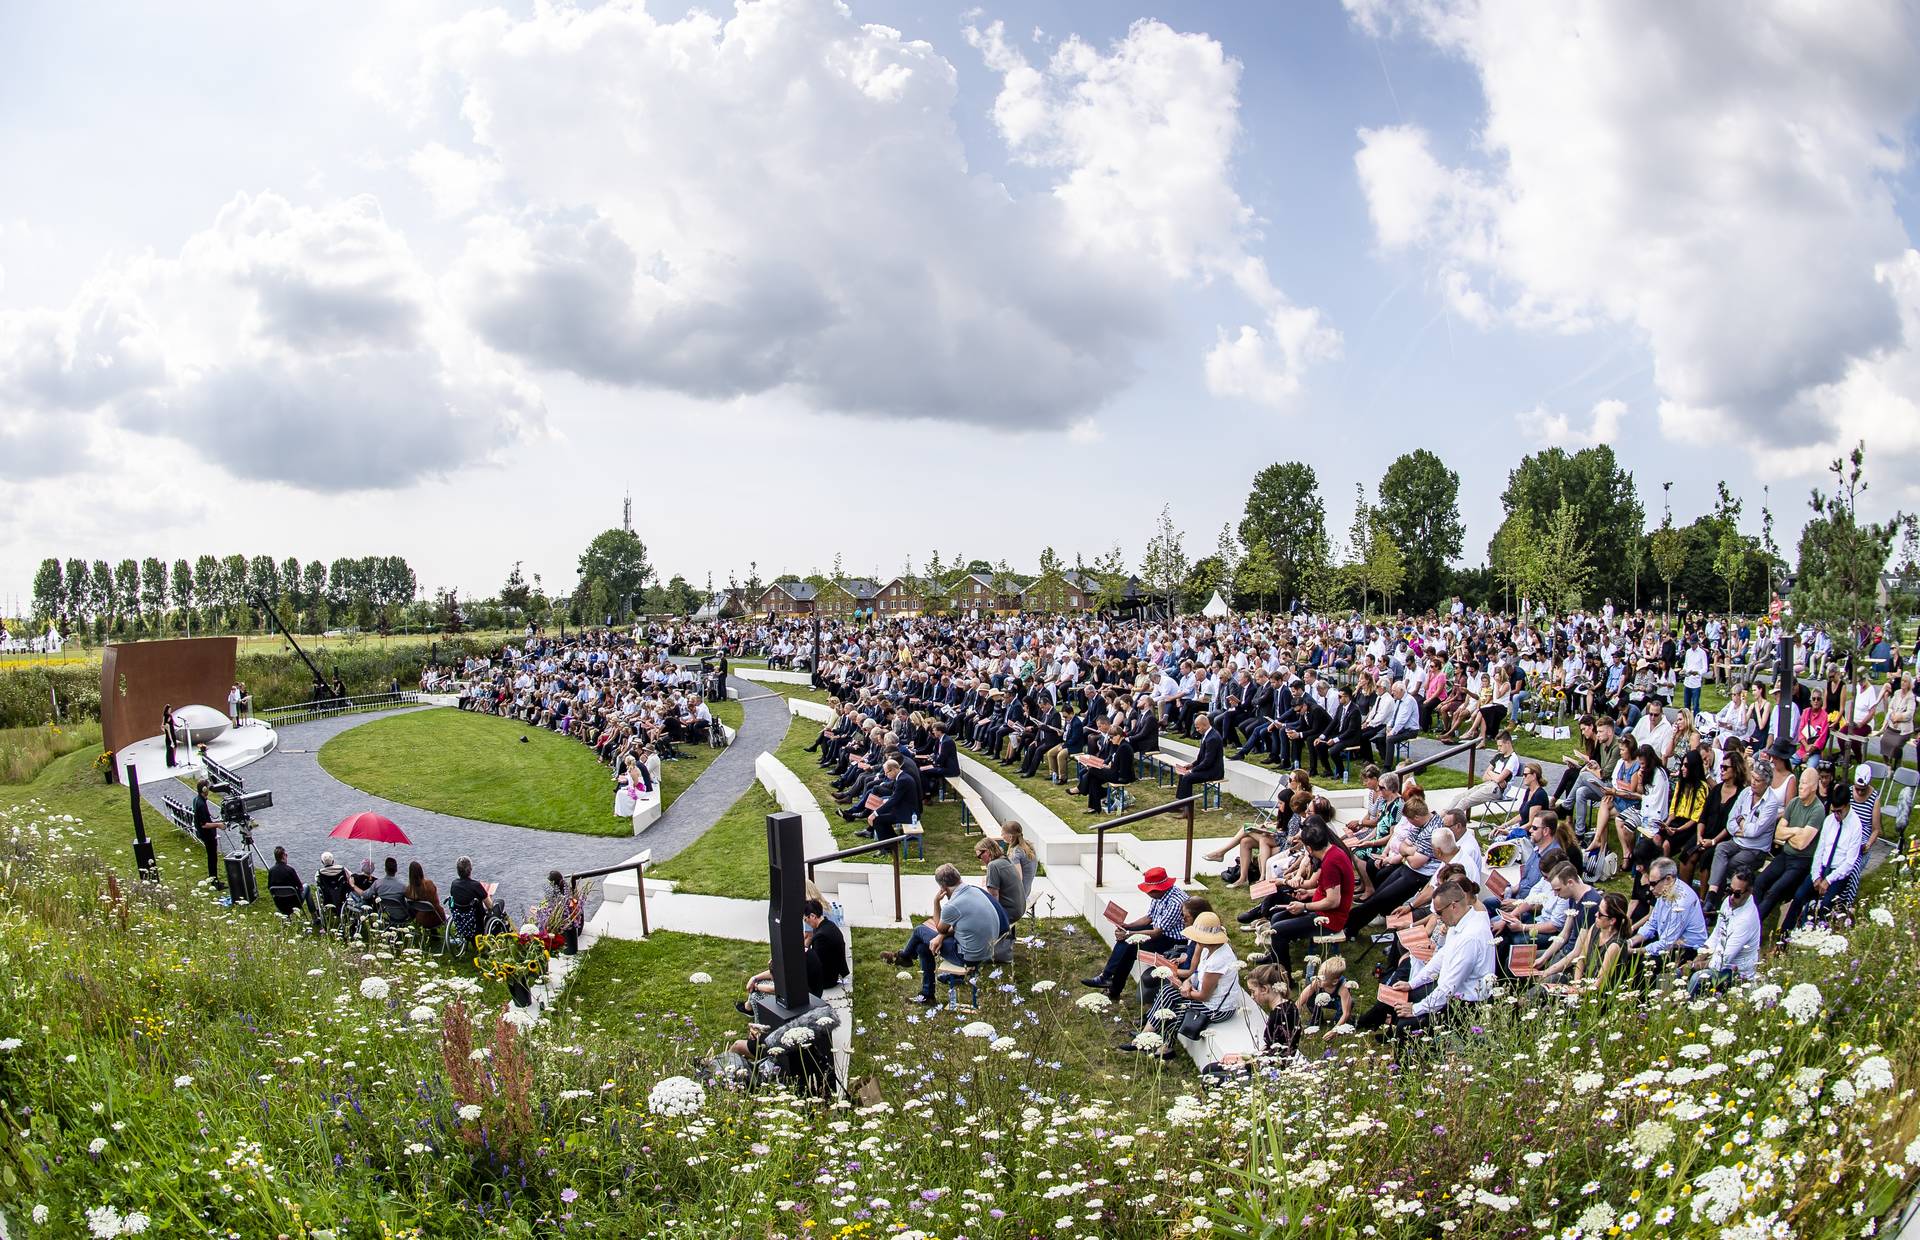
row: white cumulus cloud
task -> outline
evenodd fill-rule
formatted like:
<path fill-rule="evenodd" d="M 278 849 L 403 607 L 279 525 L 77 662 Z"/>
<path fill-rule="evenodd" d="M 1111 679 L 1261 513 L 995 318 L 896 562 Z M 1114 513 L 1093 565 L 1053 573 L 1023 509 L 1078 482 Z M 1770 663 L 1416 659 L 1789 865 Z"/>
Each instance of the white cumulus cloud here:
<path fill-rule="evenodd" d="M 53 462 L 44 449 L 50 437 L 108 418 L 127 430 L 180 440 L 241 478 L 284 482 L 323 491 L 399 486 L 485 458 L 542 421 L 538 393 L 442 308 L 432 280 L 371 198 L 359 197 L 316 208 L 296 206 L 275 194 L 238 196 L 171 258 L 143 256 L 106 267 L 67 306 L 0 315 L 0 436 L 12 447 L 5 472 L 18 477 L 83 467 L 87 453 L 78 449 Z"/>
<path fill-rule="evenodd" d="M 1572 332 L 1608 324 L 1633 327 L 1652 351 L 1664 430 L 1694 438 L 1733 431 L 1739 440 L 1820 463 L 1856 429 L 1890 437 L 1900 405 L 1870 387 L 1865 371 L 1920 343 L 1901 321 L 1898 279 L 1887 274 L 1909 247 L 1888 182 L 1906 163 L 1904 133 L 1920 102 L 1920 16 L 1900 0 L 1670 4 L 1655 0 L 1583 0 L 1557 5 L 1511 0 L 1346 0 L 1356 22 L 1369 33 L 1413 35 L 1462 60 L 1478 74 L 1486 105 L 1475 157 L 1453 166 L 1437 157 L 1435 137 L 1417 124 L 1360 130 L 1356 166 L 1380 246 L 1425 255 L 1449 301 L 1470 320 Z"/>
<path fill-rule="evenodd" d="M 1213 40 L 1142 22 L 1106 50 L 1069 38 L 1037 69 L 993 26 L 967 34 L 1003 84 L 993 115 L 1011 158 L 1038 171 L 1043 184 L 1023 193 L 969 164 L 956 124 L 956 68 L 931 45 L 858 20 L 831 0 L 767 0 L 663 22 L 632 0 L 592 7 L 538 6 L 524 19 L 488 10 L 442 28 L 429 40 L 414 98 L 447 86 L 491 179 L 492 207 L 471 221 L 449 283 L 487 343 L 537 366 L 622 386 L 659 387 L 716 399 L 783 389 L 818 411 L 1066 430 L 1133 380 L 1142 354 L 1165 336 L 1165 302 L 1179 291 L 1224 275 L 1248 292 L 1264 349 L 1251 361 L 1296 376 L 1338 338 L 1281 296 L 1248 250 L 1257 233 L 1231 182 L 1239 68 Z"/>
<path fill-rule="evenodd" d="M 1627 407 L 1623 401 L 1609 399 L 1597 403 L 1592 409 L 1586 426 L 1576 425 L 1572 417 L 1564 411 L 1556 412 L 1540 406 L 1517 415 L 1516 420 L 1523 435 L 1535 445 L 1576 450 L 1601 444 L 1610 444 L 1616 440 Z"/>

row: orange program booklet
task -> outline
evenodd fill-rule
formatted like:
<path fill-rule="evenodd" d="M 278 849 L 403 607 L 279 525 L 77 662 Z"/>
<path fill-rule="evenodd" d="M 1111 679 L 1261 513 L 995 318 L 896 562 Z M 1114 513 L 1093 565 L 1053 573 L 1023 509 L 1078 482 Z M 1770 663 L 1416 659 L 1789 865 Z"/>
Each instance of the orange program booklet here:
<path fill-rule="evenodd" d="M 1110 900 L 1103 911 L 1104 917 L 1117 926 L 1123 926 L 1128 919 L 1125 909 L 1116 902 Z"/>

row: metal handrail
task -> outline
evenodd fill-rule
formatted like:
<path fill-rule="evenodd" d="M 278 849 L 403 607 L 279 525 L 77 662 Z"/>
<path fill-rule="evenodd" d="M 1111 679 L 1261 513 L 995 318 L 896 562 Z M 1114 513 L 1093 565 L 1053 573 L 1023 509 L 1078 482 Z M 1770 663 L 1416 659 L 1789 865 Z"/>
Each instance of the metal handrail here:
<path fill-rule="evenodd" d="M 397 705 L 414 704 L 420 701 L 424 695 L 415 690 L 403 690 L 398 692 L 320 698 L 301 703 L 267 708 L 252 712 L 252 718 L 278 725 L 301 720 Z"/>
<path fill-rule="evenodd" d="M 580 880 L 601 877 L 631 870 L 635 872 L 641 915 L 643 937 L 650 936 L 650 927 L 647 909 L 644 868 L 651 860 L 649 851 L 632 860 L 610 866 L 573 873 L 568 880 L 569 893 L 576 891 Z"/>
<path fill-rule="evenodd" d="M 897 835 L 806 860 L 808 881 L 814 881 L 815 867 L 819 864 L 888 849 L 891 853 L 896 922 L 904 920 L 901 871 L 901 856 L 907 836 Z"/>
<path fill-rule="evenodd" d="M 1468 787 L 1472 786 L 1475 776 L 1476 755 L 1481 742 L 1477 740 L 1468 740 L 1446 747 L 1426 757 L 1412 761 L 1387 773 L 1403 779 L 1410 775 L 1415 775 L 1447 759 L 1458 755 L 1463 752 L 1468 755 L 1467 772 Z"/>
<path fill-rule="evenodd" d="M 1185 871 L 1183 882 L 1191 883 L 1195 822 L 1194 806 L 1201 798 L 1196 794 L 1147 809 L 1135 811 L 1095 825 L 1096 843 L 1096 865 L 1095 888 L 1104 887 L 1104 840 L 1106 831 L 1163 814 L 1184 812 L 1186 819 L 1185 848 Z"/>

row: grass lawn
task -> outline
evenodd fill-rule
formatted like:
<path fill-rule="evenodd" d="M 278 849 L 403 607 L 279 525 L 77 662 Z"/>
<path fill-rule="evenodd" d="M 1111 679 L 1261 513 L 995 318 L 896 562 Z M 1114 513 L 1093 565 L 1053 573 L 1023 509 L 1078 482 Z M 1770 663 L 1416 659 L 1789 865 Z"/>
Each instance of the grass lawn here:
<path fill-rule="evenodd" d="M 628 835 L 628 828 L 611 813 L 612 775 L 584 744 L 517 721 L 450 709 L 435 709 L 392 716 L 343 732 L 322 746 L 318 759 L 329 773 L 353 786 L 394 801 L 469 818 L 535 828 L 612 836 Z M 682 747 L 684 759 L 663 763 L 661 777 L 663 810 L 722 752 L 703 745 Z M 743 714 L 737 701 L 714 705 L 715 717 L 737 729 Z"/>
<path fill-rule="evenodd" d="M 798 698 L 825 706 L 830 703 L 830 694 L 823 690 L 818 690 L 806 685 L 779 683 L 751 682 L 762 689 L 776 693 L 785 698 Z"/>
<path fill-rule="evenodd" d="M 713 1053 L 744 1031 L 746 1019 L 731 1006 L 743 996 L 745 978 L 768 966 L 769 952 L 765 941 L 728 939 L 658 930 L 646 941 L 603 939 L 586 952 L 568 983 L 556 1020 L 562 1027 L 577 1022 L 587 1032 L 623 1040 L 642 1033 L 683 1049 L 688 1059 Z M 712 983 L 692 984 L 687 979 L 698 971 L 711 976 Z"/>
<path fill-rule="evenodd" d="M 765 817 L 780 810 L 779 803 L 755 782 L 699 840 L 664 863 L 649 869 L 650 876 L 675 881 L 680 892 L 748 899 L 765 899 L 769 888 L 765 838 Z"/>

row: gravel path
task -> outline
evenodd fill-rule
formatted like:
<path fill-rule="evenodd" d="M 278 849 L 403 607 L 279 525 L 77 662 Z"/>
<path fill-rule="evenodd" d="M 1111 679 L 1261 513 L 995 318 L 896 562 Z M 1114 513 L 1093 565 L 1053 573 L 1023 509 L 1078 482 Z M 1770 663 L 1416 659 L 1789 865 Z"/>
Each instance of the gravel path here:
<path fill-rule="evenodd" d="M 391 850 L 402 864 L 419 859 L 444 894 L 452 881 L 458 856 L 472 856 L 477 878 L 500 883 L 499 893 L 518 917 L 538 897 L 550 869 L 572 872 L 614 864 L 646 849 L 661 862 L 696 841 L 754 782 L 756 756 L 779 745 L 790 717 L 783 698 L 751 682 L 729 678 L 743 705 L 743 721 L 734 741 L 640 837 L 602 837 L 485 822 L 430 811 L 380 798 L 338 781 L 321 767 L 316 754 L 325 742 L 343 731 L 405 710 L 344 716 L 294 725 L 280 731 L 278 751 L 240 772 L 250 788 L 271 788 L 276 805 L 255 817 L 255 842 L 269 862 L 275 845 L 285 845 L 296 869 L 311 882 L 321 851 L 331 850 L 350 869 L 366 856 L 366 845 L 329 839 L 328 832 L 348 814 L 368 809 L 391 818 L 408 833 L 413 845 L 374 849 L 376 864 Z M 156 806 L 165 794 L 186 800 L 192 792 L 175 780 L 144 785 L 142 791 Z M 606 808 L 611 819 L 612 783 L 609 779 Z"/>

